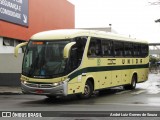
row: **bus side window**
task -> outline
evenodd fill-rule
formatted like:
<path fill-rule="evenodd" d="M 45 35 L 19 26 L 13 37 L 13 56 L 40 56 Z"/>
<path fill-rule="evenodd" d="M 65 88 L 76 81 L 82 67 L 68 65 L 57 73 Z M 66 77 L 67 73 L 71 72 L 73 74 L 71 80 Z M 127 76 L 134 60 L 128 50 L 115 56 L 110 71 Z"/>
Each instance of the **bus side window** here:
<path fill-rule="evenodd" d="M 96 56 L 96 45 L 95 41 L 91 41 L 89 47 L 88 52 L 88 56 Z"/>
<path fill-rule="evenodd" d="M 133 55 L 137 57 L 139 57 L 141 54 L 141 45 L 136 43 L 134 43 L 134 53 L 133 51 L 134 54 Z"/>
<path fill-rule="evenodd" d="M 132 54 L 133 48 L 132 43 L 124 43 L 124 56 L 128 57 L 131 56 L 132 56 Z"/>
<path fill-rule="evenodd" d="M 142 50 L 141 53 L 143 57 L 146 57 L 148 54 L 148 45 L 144 44 L 141 45 Z"/>
<path fill-rule="evenodd" d="M 86 45 L 87 37 L 77 37 L 73 39 L 76 43 L 73 47 L 72 45 L 70 56 L 69 65 L 70 69 L 69 67 L 70 71 L 71 71 L 77 68 L 78 68 L 81 63 L 84 51 L 85 45 Z"/>
<path fill-rule="evenodd" d="M 81 60 L 84 52 L 85 44 L 86 46 L 87 37 L 78 37 L 76 38 L 75 38 L 77 50 L 78 56 L 77 55 L 78 58 L 76 59 Z"/>
<path fill-rule="evenodd" d="M 102 40 L 102 55 L 105 56 L 112 56 L 113 54 L 112 55 L 113 48 L 112 41 L 108 40 Z"/>
<path fill-rule="evenodd" d="M 118 41 L 115 41 L 114 44 L 114 55 L 117 56 L 123 56 L 124 48 L 123 43 Z"/>
<path fill-rule="evenodd" d="M 91 40 L 89 46 L 88 53 L 86 54 L 90 57 L 101 56 L 101 40 L 95 38 L 91 38 Z"/>
<path fill-rule="evenodd" d="M 101 51 L 102 53 L 101 46 L 101 40 L 96 40 L 96 56 L 101 56 Z"/>

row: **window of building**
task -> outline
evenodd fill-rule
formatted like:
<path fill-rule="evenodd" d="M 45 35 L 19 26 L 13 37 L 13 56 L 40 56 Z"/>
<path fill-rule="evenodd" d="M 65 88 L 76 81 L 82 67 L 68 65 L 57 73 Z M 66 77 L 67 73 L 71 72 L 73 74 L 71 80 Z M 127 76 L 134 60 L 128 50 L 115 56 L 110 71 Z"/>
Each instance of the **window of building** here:
<path fill-rule="evenodd" d="M 3 41 L 3 45 L 6 46 L 14 46 L 14 40 L 9 38 L 5 38 L 4 36 Z"/>
<path fill-rule="evenodd" d="M 11 38 L 4 37 L 3 40 L 3 46 L 13 46 L 14 47 L 23 42 L 20 40 L 15 39 Z"/>
<path fill-rule="evenodd" d="M 14 40 L 14 46 L 16 46 L 21 43 L 23 42 L 19 40 Z"/>

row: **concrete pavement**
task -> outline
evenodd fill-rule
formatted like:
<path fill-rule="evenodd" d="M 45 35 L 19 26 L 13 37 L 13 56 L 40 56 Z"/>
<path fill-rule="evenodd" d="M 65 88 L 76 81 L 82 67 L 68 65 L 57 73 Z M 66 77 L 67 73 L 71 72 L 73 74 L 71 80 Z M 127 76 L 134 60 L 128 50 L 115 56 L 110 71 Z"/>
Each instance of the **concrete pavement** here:
<path fill-rule="evenodd" d="M 11 95 L 18 94 L 22 94 L 21 89 L 21 87 L 19 86 L 0 86 L 0 95 Z"/>

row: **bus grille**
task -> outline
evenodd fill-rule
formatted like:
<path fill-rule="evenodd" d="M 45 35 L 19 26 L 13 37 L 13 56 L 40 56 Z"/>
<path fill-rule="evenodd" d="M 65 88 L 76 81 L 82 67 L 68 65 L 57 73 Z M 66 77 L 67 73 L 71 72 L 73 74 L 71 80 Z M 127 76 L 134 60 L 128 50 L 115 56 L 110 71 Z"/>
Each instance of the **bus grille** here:
<path fill-rule="evenodd" d="M 26 83 L 28 84 L 24 84 L 30 87 L 37 88 L 52 88 L 53 87 L 52 84 L 42 84 L 30 83 Z"/>

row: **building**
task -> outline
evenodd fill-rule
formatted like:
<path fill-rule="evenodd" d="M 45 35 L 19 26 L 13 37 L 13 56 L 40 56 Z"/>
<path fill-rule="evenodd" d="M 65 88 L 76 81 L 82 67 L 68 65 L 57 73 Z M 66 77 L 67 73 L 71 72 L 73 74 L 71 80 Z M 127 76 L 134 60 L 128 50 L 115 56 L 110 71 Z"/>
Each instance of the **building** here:
<path fill-rule="evenodd" d="M 19 79 L 21 71 L 21 66 L 23 54 L 22 53 L 18 59 L 14 58 L 13 54 L 14 52 L 14 47 L 18 44 L 24 41 L 28 41 L 31 36 L 36 33 L 42 31 L 57 29 L 68 29 L 73 28 L 75 27 L 74 6 L 73 4 L 66 0 L 1 0 L 0 3 L 0 67 L 0 85 L 19 85 Z M 19 51 L 22 52 L 22 50 Z"/>
<path fill-rule="evenodd" d="M 112 24 L 108 24 L 110 25 L 107 27 L 102 27 L 88 28 L 76 28 L 79 29 L 92 30 L 104 31 L 105 32 L 117 33 L 117 31 L 116 31 L 112 28 Z"/>

